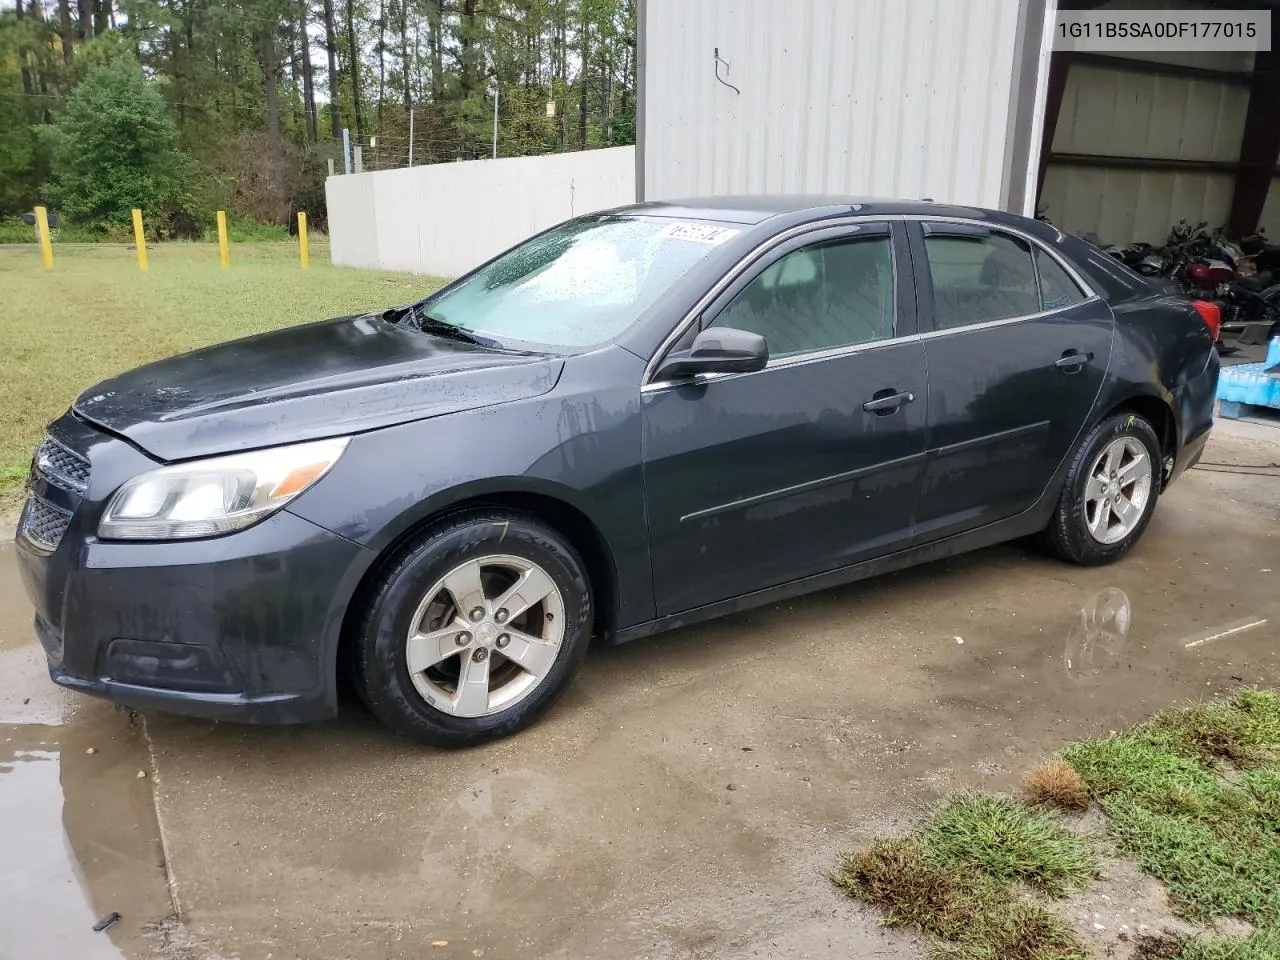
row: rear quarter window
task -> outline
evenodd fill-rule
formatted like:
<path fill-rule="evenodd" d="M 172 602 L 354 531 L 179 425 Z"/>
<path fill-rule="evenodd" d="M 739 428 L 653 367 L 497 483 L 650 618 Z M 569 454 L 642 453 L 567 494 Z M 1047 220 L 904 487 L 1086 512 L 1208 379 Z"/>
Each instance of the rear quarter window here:
<path fill-rule="evenodd" d="M 1085 299 L 1085 294 L 1067 272 L 1054 258 L 1038 247 L 1033 251 L 1040 280 L 1041 307 L 1045 310 L 1055 310 L 1064 309 Z"/>

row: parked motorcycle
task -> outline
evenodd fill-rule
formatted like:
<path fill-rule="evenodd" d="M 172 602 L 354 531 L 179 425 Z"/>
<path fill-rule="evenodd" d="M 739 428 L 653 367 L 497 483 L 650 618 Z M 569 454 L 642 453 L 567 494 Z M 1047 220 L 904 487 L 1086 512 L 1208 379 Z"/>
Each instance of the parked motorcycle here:
<path fill-rule="evenodd" d="M 1266 326 L 1268 340 L 1280 335 L 1280 246 L 1271 244 L 1259 233 L 1236 242 L 1229 241 L 1221 229 L 1211 231 L 1204 220 L 1195 224 L 1182 220 L 1172 228 L 1162 246 L 1139 242 L 1121 246 L 1102 246 L 1103 250 L 1142 275 L 1169 278 L 1170 290 L 1197 300 L 1211 302 L 1219 308 L 1222 330 L 1244 330 L 1253 325 Z M 1220 353 L 1234 353 L 1237 348 L 1223 346 L 1220 335 L 1216 342 Z"/>
<path fill-rule="evenodd" d="M 1268 338 L 1280 331 L 1280 287 L 1271 271 L 1258 268 L 1258 254 L 1248 255 L 1242 245 L 1228 240 L 1219 233 L 1205 233 L 1202 228 L 1169 250 L 1168 274 L 1180 283 L 1188 296 L 1216 303 L 1221 313 L 1222 329 L 1243 330 L 1249 325 L 1266 325 Z M 1258 248 L 1260 253 L 1270 256 L 1264 248 Z"/>
<path fill-rule="evenodd" d="M 1272 244 L 1260 233 L 1241 239 L 1239 246 L 1253 269 L 1252 274 L 1247 273 L 1238 281 L 1248 289 L 1254 291 L 1275 317 L 1267 333 L 1268 341 L 1280 336 L 1280 245 Z"/>

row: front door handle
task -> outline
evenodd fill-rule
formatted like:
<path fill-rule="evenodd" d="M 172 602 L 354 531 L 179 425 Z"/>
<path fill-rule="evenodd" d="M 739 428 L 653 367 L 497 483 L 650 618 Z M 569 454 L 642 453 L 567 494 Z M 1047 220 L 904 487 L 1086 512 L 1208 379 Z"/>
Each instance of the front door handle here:
<path fill-rule="evenodd" d="M 1054 365 L 1065 373 L 1069 374 L 1078 372 L 1084 365 L 1093 359 L 1093 354 L 1073 349 L 1064 352 Z"/>
<path fill-rule="evenodd" d="M 903 404 L 913 402 L 915 398 L 911 392 L 900 392 L 893 388 L 889 388 L 875 392 L 872 399 L 862 404 L 863 410 L 881 416 L 892 414 Z"/>

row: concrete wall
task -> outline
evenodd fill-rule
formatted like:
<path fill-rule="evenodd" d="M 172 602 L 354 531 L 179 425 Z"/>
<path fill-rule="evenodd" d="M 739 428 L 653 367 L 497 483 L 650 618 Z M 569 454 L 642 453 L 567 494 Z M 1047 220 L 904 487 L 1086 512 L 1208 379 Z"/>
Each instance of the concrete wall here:
<path fill-rule="evenodd" d="M 331 177 L 326 182 L 331 258 L 335 265 L 387 269 L 450 277 L 462 274 L 536 232 L 577 215 L 635 201 L 635 148 L 622 147 L 542 156 L 448 163 Z"/>
<path fill-rule="evenodd" d="M 645 199 L 732 193 L 803 192 L 932 199 L 994 207 L 1001 204 L 1020 5 L 1016 0 L 726 0 L 645 0 L 644 121 Z M 716 68 L 715 50 L 730 66 Z"/>

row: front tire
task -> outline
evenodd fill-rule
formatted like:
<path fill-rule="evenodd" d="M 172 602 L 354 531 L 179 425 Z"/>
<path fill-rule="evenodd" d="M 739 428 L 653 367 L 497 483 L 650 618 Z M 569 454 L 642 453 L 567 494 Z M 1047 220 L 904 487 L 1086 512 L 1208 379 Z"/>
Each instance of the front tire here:
<path fill-rule="evenodd" d="M 1109 564 L 1124 555 L 1140 538 L 1152 516 L 1160 490 L 1162 461 L 1159 439 L 1149 422 L 1135 413 L 1120 413 L 1105 419 L 1088 434 L 1074 452 L 1057 507 L 1043 537 L 1049 549 L 1061 559 L 1088 566 Z"/>
<path fill-rule="evenodd" d="M 400 551 L 373 584 L 358 628 L 353 671 L 356 689 L 377 718 L 392 729 L 425 745 L 453 748 L 471 746 L 507 736 L 535 722 L 566 689 L 586 653 L 592 629 L 592 597 L 581 559 L 559 533 L 520 513 L 494 510 L 463 513 L 431 528 Z"/>

